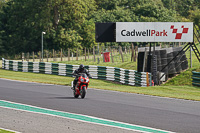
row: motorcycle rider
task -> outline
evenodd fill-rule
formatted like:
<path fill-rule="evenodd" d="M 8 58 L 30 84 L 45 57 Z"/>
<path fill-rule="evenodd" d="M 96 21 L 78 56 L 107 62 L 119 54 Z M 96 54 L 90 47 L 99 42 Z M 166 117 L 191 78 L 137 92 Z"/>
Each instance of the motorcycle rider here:
<path fill-rule="evenodd" d="M 77 84 L 78 80 L 79 76 L 78 78 L 78 74 L 83 73 L 85 73 L 88 77 L 92 77 L 91 76 L 88 71 L 89 70 L 85 69 L 83 64 L 81 64 L 78 69 L 76 69 L 73 73 L 73 75 L 77 76 L 76 77 L 73 82 L 73 86 L 72 89 L 75 90 L 75 85 Z"/>

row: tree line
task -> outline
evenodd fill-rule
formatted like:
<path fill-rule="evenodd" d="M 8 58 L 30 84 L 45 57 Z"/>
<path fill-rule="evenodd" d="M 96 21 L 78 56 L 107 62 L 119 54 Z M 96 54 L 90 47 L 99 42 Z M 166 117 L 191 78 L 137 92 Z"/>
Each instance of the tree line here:
<path fill-rule="evenodd" d="M 22 52 L 30 52 L 34 51 L 36 52 L 41 50 L 41 35 L 43 30 L 47 33 L 44 36 L 44 49 L 68 49 L 68 48 L 76 50 L 76 48 L 81 49 L 85 47 L 90 48 L 97 45 L 95 41 L 95 22 L 178 22 L 182 21 L 186 22 L 191 21 L 195 23 L 200 28 L 200 4 L 199 0 L 128 0 L 0 0 L 0 56 L 7 54 L 11 55 L 18 54 Z M 119 45 L 123 46 L 130 45 L 129 43 L 108 43 L 102 45 L 107 45 L 111 46 L 115 45 Z"/>

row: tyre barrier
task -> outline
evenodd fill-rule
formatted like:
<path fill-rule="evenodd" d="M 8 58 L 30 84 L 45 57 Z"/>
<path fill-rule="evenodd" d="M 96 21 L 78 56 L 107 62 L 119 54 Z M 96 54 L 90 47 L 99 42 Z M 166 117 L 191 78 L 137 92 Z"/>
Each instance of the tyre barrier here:
<path fill-rule="evenodd" d="M 112 67 L 100 66 L 95 66 L 91 65 L 85 66 L 86 70 L 87 68 L 93 79 L 97 79 L 106 80 L 117 82 L 123 84 L 135 86 L 139 86 L 144 87 L 151 86 L 151 73 L 145 72 L 138 72 L 134 70 L 128 70 L 120 68 Z M 64 76 L 73 77 L 73 74 L 72 74 L 75 70 L 79 68 L 79 65 L 72 65 L 59 63 L 39 62 L 16 61 L 8 60 L 2 58 L 2 68 L 6 70 L 18 71 L 23 72 L 28 72 L 37 73 L 48 74 Z"/>
<path fill-rule="evenodd" d="M 162 70 L 162 72 L 166 73 L 166 74 L 176 74 L 176 73 L 179 73 L 184 70 L 188 68 L 188 62 L 186 57 L 185 52 L 178 53 L 182 50 L 182 47 L 177 47 L 177 48 L 175 47 L 175 48 L 162 48 L 162 49 L 157 48 L 157 49 L 155 50 L 155 54 L 157 56 L 157 71 L 161 71 Z M 138 53 L 138 69 L 137 70 L 138 72 L 142 72 L 143 70 L 142 68 L 143 68 L 143 60 L 144 60 L 144 48 L 139 48 L 139 50 L 138 51 L 140 52 Z M 176 56 L 176 58 L 166 67 L 165 66 Z M 147 48 L 147 54 L 149 54 L 149 48 Z M 176 56 L 179 53 L 179 55 L 178 56 Z M 153 51 L 152 51 L 152 54 L 153 54 Z M 145 69 L 145 71 L 148 71 Z M 165 69 L 163 69 L 165 67 Z M 153 67 L 153 66 L 150 66 Z M 146 68 L 146 66 L 145 67 Z"/>
<path fill-rule="evenodd" d="M 198 72 L 192 71 L 192 85 L 200 87 L 200 72 Z"/>

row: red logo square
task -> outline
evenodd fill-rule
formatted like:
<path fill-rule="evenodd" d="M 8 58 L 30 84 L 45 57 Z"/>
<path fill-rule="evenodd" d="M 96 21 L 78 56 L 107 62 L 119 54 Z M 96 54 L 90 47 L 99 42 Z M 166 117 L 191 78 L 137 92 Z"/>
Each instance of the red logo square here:
<path fill-rule="evenodd" d="M 177 33 L 178 29 L 173 29 L 173 32 L 171 33 Z"/>
<path fill-rule="evenodd" d="M 183 32 L 181 33 L 188 33 L 188 29 L 190 28 L 183 28 Z"/>
<path fill-rule="evenodd" d="M 181 39 L 182 35 L 182 33 L 177 33 L 175 39 Z"/>

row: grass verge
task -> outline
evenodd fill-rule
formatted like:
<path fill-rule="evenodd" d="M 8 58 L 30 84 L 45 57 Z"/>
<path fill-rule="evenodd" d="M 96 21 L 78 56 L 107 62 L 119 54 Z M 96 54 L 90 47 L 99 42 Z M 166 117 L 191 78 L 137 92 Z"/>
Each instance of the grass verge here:
<path fill-rule="evenodd" d="M 153 87 L 137 87 L 125 85 L 118 84 L 108 81 L 101 80 L 91 79 L 89 87 L 92 88 L 100 89 L 117 91 L 124 92 L 141 94 L 157 96 L 174 98 L 191 100 L 195 100 L 200 101 L 200 88 L 188 85 L 182 86 L 184 85 L 179 86 L 173 85 L 157 86 Z M 0 78 L 10 79 L 24 81 L 33 82 L 44 83 L 60 85 L 71 85 L 71 81 L 75 78 L 62 76 L 52 75 L 34 73 L 31 73 L 17 72 L 0 69 Z"/>
<path fill-rule="evenodd" d="M 2 129 L 0 129 L 0 133 L 15 133 L 13 132 Z"/>

